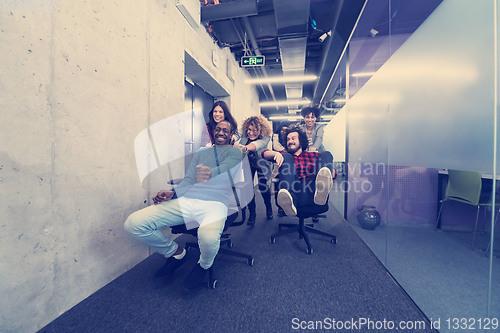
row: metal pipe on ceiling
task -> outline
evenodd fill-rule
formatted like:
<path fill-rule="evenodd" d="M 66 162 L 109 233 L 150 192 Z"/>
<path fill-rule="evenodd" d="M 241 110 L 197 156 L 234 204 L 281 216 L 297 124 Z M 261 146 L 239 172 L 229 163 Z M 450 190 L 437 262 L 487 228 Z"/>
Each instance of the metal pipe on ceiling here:
<path fill-rule="evenodd" d="M 359 21 L 363 13 L 365 8 L 368 1 L 369 0 L 365 0 L 354 25 L 351 32 L 339 57 L 333 72 L 323 93 L 319 103 L 323 103 L 324 100 L 327 92 L 329 88 L 340 63 L 344 54 L 345 54 L 346 50 L 349 45 L 349 43 L 355 31 Z"/>
<path fill-rule="evenodd" d="M 246 40 L 241 36 L 240 31 L 241 30 L 242 30 L 241 26 L 237 20 L 233 19 L 231 19 L 231 23 L 232 23 L 236 33 L 237 34 L 242 46 L 246 47 L 245 46 L 246 44 Z M 266 91 L 263 86 L 262 83 L 259 83 L 259 85 L 267 100 L 268 97 Z M 235 20 L 238 24 L 238 27 L 235 22 Z M 255 71 L 256 75 L 258 74 L 256 70 Z"/>
<path fill-rule="evenodd" d="M 332 36 L 325 41 L 325 45 L 319 74 L 319 78 L 314 89 L 313 98 L 313 103 L 318 104 L 325 102 L 325 98 L 338 67 L 357 25 L 368 0 L 351 0 L 347 1 L 343 1 L 341 6 L 338 9 L 338 15 L 335 19 L 336 21 L 332 31 Z M 339 23 L 348 30 L 339 31 L 338 27 Z M 348 21 L 340 23 L 341 18 Z"/>
<path fill-rule="evenodd" d="M 252 50 L 254 51 L 255 55 L 260 56 L 262 55 L 260 51 L 259 50 L 252 28 L 249 21 L 247 17 L 242 17 L 241 20 L 242 20 L 245 27 L 245 30 L 250 41 L 252 46 Z M 269 83 L 267 85 L 270 91 L 273 101 L 276 101 L 276 97 L 272 87 Z M 265 67 L 262 67 L 261 69 L 264 77 L 267 77 L 268 75 L 267 71 L 266 71 Z M 278 107 L 275 108 L 278 110 Z"/>
<path fill-rule="evenodd" d="M 330 50 L 332 41 L 334 37 L 336 30 L 338 21 L 342 8 L 344 4 L 344 0 L 339 0 L 332 22 L 331 29 L 332 36 L 326 40 L 321 57 L 321 62 L 318 73 L 318 77 L 322 78 L 321 77 L 325 69 L 326 62 L 328 54 Z M 314 87 L 313 97 L 316 96 L 316 90 L 318 89 L 320 82 L 319 78 Z M 314 97 L 313 100 L 314 102 Z"/>
<path fill-rule="evenodd" d="M 227 19 L 258 15 L 257 0 L 240 0 L 240 1 L 236 1 L 221 3 L 217 5 L 209 6 L 201 6 L 201 22 L 204 23 L 212 21 L 218 21 Z"/>

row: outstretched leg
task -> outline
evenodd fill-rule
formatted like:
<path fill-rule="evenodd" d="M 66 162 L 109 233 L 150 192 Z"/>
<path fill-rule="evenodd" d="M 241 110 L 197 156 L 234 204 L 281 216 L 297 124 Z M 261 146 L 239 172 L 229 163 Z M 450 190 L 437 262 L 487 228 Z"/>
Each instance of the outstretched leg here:
<path fill-rule="evenodd" d="M 175 199 L 150 206 L 135 212 L 128 217 L 124 225 L 125 230 L 138 240 L 151 247 L 157 252 L 164 255 L 167 259 L 166 264 L 155 273 L 155 277 L 170 276 L 186 261 L 184 249 L 171 239 L 163 234 L 160 229 L 164 227 L 170 227 L 184 223 L 184 217 L 178 199 Z"/>
<path fill-rule="evenodd" d="M 183 224 L 184 220 L 178 198 L 155 205 L 149 206 L 133 213 L 128 217 L 124 225 L 124 229 L 136 239 L 151 247 L 157 252 L 163 255 L 167 258 L 171 257 L 177 251 L 178 245 L 171 239 L 167 237 L 161 232 L 161 228 Z"/>
<path fill-rule="evenodd" d="M 327 151 L 320 153 L 318 163 L 318 172 L 316 176 L 315 183 L 314 204 L 319 205 L 325 205 L 328 199 L 328 195 L 333 187 L 333 157 L 331 153 Z"/>
<path fill-rule="evenodd" d="M 201 286 L 206 279 L 209 270 L 212 265 L 220 247 L 220 238 L 223 231 L 227 215 L 227 207 L 220 202 L 196 200 L 198 201 L 193 203 L 193 216 L 200 224 L 198 231 L 198 243 L 200 251 L 200 257 L 198 262 L 186 278 L 183 284 L 184 288 L 189 291 L 196 289 Z"/>

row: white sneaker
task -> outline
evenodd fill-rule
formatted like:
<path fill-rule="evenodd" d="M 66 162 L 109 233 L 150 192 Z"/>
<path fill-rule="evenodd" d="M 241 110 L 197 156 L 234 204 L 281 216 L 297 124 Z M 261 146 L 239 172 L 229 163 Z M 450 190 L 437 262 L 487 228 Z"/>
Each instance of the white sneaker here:
<path fill-rule="evenodd" d="M 331 171 L 326 167 L 322 167 L 318 172 L 316 178 L 316 189 L 314 197 L 314 203 L 317 205 L 323 205 L 326 203 L 328 196 L 330 192 L 333 187 L 333 179 Z"/>
<path fill-rule="evenodd" d="M 278 205 L 281 207 L 287 216 L 296 216 L 297 212 L 296 208 L 293 203 L 293 199 L 291 195 L 288 190 L 284 189 L 280 189 L 277 196 Z"/>

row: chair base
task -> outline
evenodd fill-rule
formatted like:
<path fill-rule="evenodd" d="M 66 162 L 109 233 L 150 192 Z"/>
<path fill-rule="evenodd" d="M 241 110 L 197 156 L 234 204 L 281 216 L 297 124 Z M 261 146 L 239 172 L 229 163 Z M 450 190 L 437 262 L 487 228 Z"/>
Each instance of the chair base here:
<path fill-rule="evenodd" d="M 279 227 L 280 231 L 272 235 L 271 236 L 271 243 L 275 243 L 276 238 L 281 237 L 281 236 L 295 232 L 298 232 L 299 236 L 299 239 L 304 239 L 306 243 L 307 247 L 307 254 L 313 254 L 313 250 L 311 244 L 309 240 L 308 233 L 316 234 L 330 238 L 331 243 L 336 244 L 336 236 L 322 231 L 317 230 L 307 225 L 305 225 L 304 218 L 299 218 L 299 224 L 281 223 L 280 222 Z M 288 228 L 285 230 L 281 231 L 281 228 Z"/>
<path fill-rule="evenodd" d="M 250 255 L 239 252 L 232 249 L 233 244 L 230 239 L 225 239 L 220 241 L 221 246 L 219 249 L 219 253 L 226 255 L 243 258 L 247 259 L 247 263 L 250 267 L 254 265 L 254 258 Z M 209 269 L 209 274 L 208 287 L 211 289 L 215 289 L 217 280 L 214 276 L 213 271 L 213 265 Z M 185 248 L 187 252 L 191 248 L 199 249 L 198 243 L 192 242 L 185 242 Z M 229 247 L 227 248 L 221 247 L 225 245 Z"/>

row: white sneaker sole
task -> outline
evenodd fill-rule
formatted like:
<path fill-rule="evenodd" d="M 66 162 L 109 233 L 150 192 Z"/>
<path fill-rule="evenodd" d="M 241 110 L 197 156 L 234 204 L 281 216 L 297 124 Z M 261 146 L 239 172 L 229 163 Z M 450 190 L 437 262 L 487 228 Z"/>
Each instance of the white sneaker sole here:
<path fill-rule="evenodd" d="M 293 199 L 290 193 L 285 189 L 281 189 L 278 193 L 277 199 L 278 203 L 278 204 L 283 210 L 287 216 L 296 216 L 297 212 L 296 208 L 293 203 Z"/>
<path fill-rule="evenodd" d="M 317 205 L 323 205 L 326 203 L 328 196 L 330 192 L 333 187 L 333 179 L 331 171 L 328 168 L 324 167 L 318 171 L 316 178 L 316 189 L 314 197 L 314 203 Z"/>

